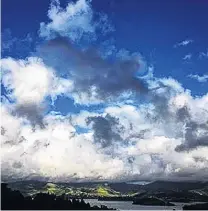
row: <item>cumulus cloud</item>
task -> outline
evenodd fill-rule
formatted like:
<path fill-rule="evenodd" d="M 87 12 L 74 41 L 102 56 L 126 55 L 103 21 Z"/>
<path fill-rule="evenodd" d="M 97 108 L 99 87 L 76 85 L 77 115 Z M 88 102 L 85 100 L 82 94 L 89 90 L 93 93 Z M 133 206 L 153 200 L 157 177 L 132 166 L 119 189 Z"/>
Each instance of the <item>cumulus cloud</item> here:
<path fill-rule="evenodd" d="M 180 121 L 184 123 L 183 132 L 183 143 L 175 148 L 179 151 L 182 150 L 188 150 L 193 149 L 197 147 L 203 146 L 207 146 L 207 129 L 208 124 L 207 119 L 208 111 L 206 107 L 208 103 L 208 99 L 207 95 L 204 95 L 204 96 L 200 98 L 198 97 L 194 98 L 189 95 L 191 94 L 185 93 L 187 94 L 182 94 L 177 96 L 173 101 L 174 104 L 178 106 L 179 110 L 181 113 L 178 112 L 179 116 L 178 121 Z"/>
<path fill-rule="evenodd" d="M 182 41 L 174 45 L 174 49 L 175 48 L 182 46 L 186 46 L 194 42 L 193 40 L 189 39 Z"/>
<path fill-rule="evenodd" d="M 73 41 L 77 41 L 84 37 L 88 37 L 88 39 L 96 39 L 96 35 L 95 31 L 99 28 L 103 34 L 104 33 L 114 30 L 108 22 L 108 17 L 104 14 L 100 14 L 100 17 L 98 21 L 95 21 L 93 11 L 90 4 L 90 1 L 84 0 L 79 0 L 74 3 L 70 2 L 65 8 L 61 8 L 59 0 L 53 0 L 51 3 L 50 8 L 48 12 L 48 17 L 51 21 L 48 23 L 40 23 L 40 36 L 49 39 L 57 35 L 57 33 L 63 36 L 67 36 L 69 38 Z"/>
<path fill-rule="evenodd" d="M 39 58 L 28 58 L 28 60 L 16 60 L 11 58 L 1 59 L 1 65 L 3 69 L 3 84 L 5 88 L 13 93 L 9 96 L 16 100 L 18 104 L 26 104 L 24 103 L 38 104 L 42 102 L 47 95 L 50 89 L 51 82 L 53 75 L 44 65 Z"/>
<path fill-rule="evenodd" d="M 135 53 L 135 54 L 120 55 L 118 54 L 114 61 L 108 61 L 108 59 L 102 58 L 99 54 L 96 49 L 91 48 L 83 50 L 77 48 L 72 44 L 68 38 L 59 36 L 54 39 L 47 42 L 42 48 L 42 52 L 49 52 L 53 55 L 53 52 L 61 52 L 62 57 L 57 59 L 62 65 L 64 61 L 65 68 L 65 72 L 70 76 L 68 76 L 74 83 L 74 92 L 75 100 L 80 99 L 76 97 L 83 94 L 87 98 L 100 100 L 98 102 L 102 101 L 104 99 L 108 100 L 112 98 L 117 97 L 121 94 L 126 91 L 138 92 L 146 92 L 147 88 L 143 79 L 137 78 L 137 73 L 144 70 L 146 68 L 142 58 L 139 54 Z"/>
<path fill-rule="evenodd" d="M 51 96 L 54 100 L 57 95 L 61 95 L 63 93 L 69 92 L 72 90 L 73 84 L 70 80 L 66 81 L 65 79 L 59 78 L 58 79 L 54 73 L 54 70 L 46 66 L 45 65 L 40 58 L 34 57 L 30 57 L 25 60 L 16 60 L 12 58 L 5 58 L 1 59 L 2 75 L 2 83 L 6 89 L 8 94 L 7 95 L 11 100 L 15 101 L 14 113 L 18 115 L 22 115 L 28 118 L 33 124 L 38 123 L 43 126 L 42 120 L 43 104 L 47 96 Z"/>
<path fill-rule="evenodd" d="M 94 117 L 89 117 L 86 119 L 87 123 L 88 124 L 92 123 L 92 127 L 94 131 L 93 137 L 94 136 L 95 143 L 100 143 L 102 147 L 106 147 L 110 145 L 113 145 L 112 141 L 122 141 L 121 134 L 121 132 L 122 128 L 117 127 L 119 126 L 118 119 L 107 114 L 105 117 L 100 116 Z"/>
<path fill-rule="evenodd" d="M 177 152 L 178 151 L 187 150 L 193 149 L 199 146 L 208 146 L 208 122 L 203 124 L 200 124 L 196 122 L 189 122 L 186 124 L 185 135 L 184 133 L 185 142 L 182 144 L 176 147 Z"/>
<path fill-rule="evenodd" d="M 24 117 L 29 120 L 32 125 L 34 126 L 38 125 L 42 128 L 44 127 L 43 118 L 43 114 L 44 108 L 38 107 L 38 105 L 32 104 L 19 104 L 21 105 L 17 105 L 14 111 L 15 115 Z"/>
<path fill-rule="evenodd" d="M 113 28 L 108 19 L 107 15 L 94 12 L 90 3 L 90 1 L 83 0 L 79 0 L 74 3 L 70 2 L 64 9 L 60 7 L 60 1 L 52 1 L 48 12 L 48 16 L 51 22 L 47 23 L 41 23 L 40 30 L 40 36 L 46 38 L 47 42 L 38 48 L 38 54 L 48 66 L 52 66 L 58 75 L 66 76 L 74 81 L 74 89 L 72 95 L 75 103 L 89 105 L 103 103 L 106 99 L 110 100 L 123 94 L 126 92 L 134 92 L 131 94 L 147 91 L 143 79 L 137 77 L 137 74 L 144 74 L 146 71 L 146 64 L 140 53 L 131 53 L 125 50 L 114 51 L 114 59 L 109 60 L 106 52 L 101 52 L 99 47 L 94 48 L 90 47 L 82 47 L 77 42 L 82 43 L 80 39 L 88 37 L 91 44 L 92 40 L 97 37 L 97 33 L 104 35 L 108 32 L 113 31 Z M 111 44 L 110 48 L 115 48 L 114 44 Z"/>
<path fill-rule="evenodd" d="M 86 179 L 91 178 L 97 179 L 100 178 L 102 179 L 109 178 L 119 173 L 119 169 L 115 170 L 115 166 L 122 168 L 122 164 L 118 158 L 112 160 L 111 158 L 106 155 L 99 152 L 91 140 L 92 134 L 88 134 L 74 135 L 75 131 L 74 127 L 70 123 L 69 118 L 57 115 L 47 115 L 44 120 L 47 126 L 43 129 L 38 128 L 34 131 L 30 126 L 22 126 L 20 131 L 18 130 L 18 136 L 14 137 L 14 144 L 12 144 L 13 148 L 11 150 L 11 144 L 7 143 L 6 138 L 9 134 L 5 125 L 6 131 L 4 135 L 2 135 L 2 167 L 3 177 L 15 175 L 18 178 L 33 177 L 33 173 L 43 178 L 50 178 L 53 180 L 58 180 L 61 178 L 68 181 L 74 178 Z M 7 123 L 7 117 L 11 115 L 8 113 L 3 122 Z M 17 162 L 20 164 L 18 169 L 15 167 Z M 21 137 L 25 138 L 20 141 Z"/>
<path fill-rule="evenodd" d="M 120 50 L 111 45 L 106 52 L 100 52 L 100 48 L 84 47 L 78 44 L 81 39 L 86 37 L 96 39 L 96 30 L 110 31 L 107 16 L 101 15 L 99 20 L 94 21 L 93 11 L 89 1 L 80 0 L 75 3 L 69 3 L 65 8 L 61 8 L 59 1 L 52 1 L 48 14 L 50 23 L 41 23 L 39 34 L 45 41 L 43 45 L 38 48 L 35 56 L 19 60 L 12 58 L 1 58 L 2 76 L 2 84 L 5 88 L 7 97 L 2 97 L 1 107 L 2 119 L 1 132 L 2 178 L 7 180 L 18 179 L 41 179 L 53 181 L 72 181 L 107 180 L 114 181 L 135 179 L 140 180 L 162 179 L 175 180 L 207 180 L 208 150 L 207 144 L 208 118 L 208 95 L 195 97 L 176 80 L 170 77 L 166 78 L 158 78 L 154 76 L 152 65 L 148 68 L 145 61 L 139 53 L 132 53 L 124 49 Z M 66 115 L 47 109 L 49 97 L 53 104 L 59 95 L 70 98 L 83 106 L 81 112 Z M 87 105 L 103 103 L 102 109 L 95 110 Z M 190 44 L 193 40 L 187 40 L 177 44 L 177 47 Z M 84 129 L 81 133 L 77 127 Z"/>
<path fill-rule="evenodd" d="M 197 122 L 200 131 L 206 123 L 204 119 L 198 117 L 199 113 L 205 117 L 206 113 L 196 108 L 196 106 L 201 107 L 207 103 L 206 99 L 192 99 L 190 96 L 190 102 L 178 96 L 174 96 L 170 101 L 169 107 L 175 115 L 175 119 L 170 118 L 169 122 L 152 121 L 149 115 L 155 116 L 154 110 L 154 106 L 149 105 L 141 105 L 138 107 L 130 105 L 107 107 L 103 114 L 98 114 L 89 112 L 84 115 L 81 113 L 72 117 L 53 113 L 44 116 L 45 127 L 33 130 L 31 126 L 22 124 L 24 120 L 13 116 L 4 106 L 3 125 L 5 131 L 2 135 L 2 164 L 3 176 L 9 175 L 18 178 L 34 178 L 34 173 L 41 178 L 49 179 L 53 181 L 73 181 L 79 179 L 87 181 L 90 180 L 108 180 L 149 179 L 152 177 L 160 179 L 207 179 L 204 173 L 207 163 L 207 148 L 204 144 L 199 148 L 193 147 L 191 141 L 189 149 L 175 150 L 178 146 L 185 143 L 181 129 L 184 124 L 184 119 L 178 122 L 176 112 L 180 108 L 186 103 L 193 107 L 191 112 L 193 120 Z M 87 132 L 78 134 L 74 126 L 78 124 L 92 129 Z M 16 126 L 11 129 L 9 121 L 16 122 Z M 195 137 L 202 137 L 203 133 L 196 132 Z M 100 147 L 99 143 L 104 144 L 104 149 Z M 124 145 L 122 143 L 124 139 L 128 140 Z M 105 147 L 111 147 L 110 151 Z M 195 106 L 191 105 L 194 100 Z"/>
<path fill-rule="evenodd" d="M 205 74 L 201 76 L 196 74 L 191 74 L 189 75 L 188 76 L 188 77 L 196 80 L 201 83 L 204 83 L 208 81 L 208 74 Z"/>
<path fill-rule="evenodd" d="M 51 33 L 57 32 L 63 35 L 67 35 L 73 40 L 79 39 L 83 34 L 84 33 L 94 34 L 94 30 L 95 30 L 94 26 L 92 26 L 92 10 L 88 2 L 84 0 L 80 0 L 75 3 L 69 3 L 65 9 L 60 8 L 60 2 L 58 1 L 52 1 L 48 13 L 48 17 L 51 21 L 51 22 L 47 24 L 42 22 L 40 25 L 40 36 L 45 37 L 51 37 Z"/>
<path fill-rule="evenodd" d="M 131 121 L 123 123 L 123 124 L 127 130 L 126 133 L 130 134 L 130 137 L 146 137 L 149 133 L 153 137 L 159 134 L 165 134 L 165 137 L 176 138 L 182 142 L 186 147 L 182 148 L 181 146 L 181 150 L 189 150 L 201 146 L 207 146 L 207 118 L 208 112 L 206 108 L 208 102 L 207 99 L 207 94 L 200 98 L 193 98 L 188 90 L 183 90 L 182 87 L 168 89 L 165 87 L 156 90 L 155 96 L 150 98 L 151 99 L 151 103 L 144 107 L 142 106 L 137 108 L 138 114 L 134 114 L 135 117 L 138 116 L 136 120 L 131 119 Z M 167 79 L 163 79 L 163 83 L 167 85 L 173 83 L 173 80 L 171 83 Z M 140 127 L 139 125 L 135 131 L 133 122 L 140 122 Z M 124 106 L 127 108 L 134 111 L 136 109 L 130 106 Z M 121 115 L 117 116 L 120 120 Z M 180 149 L 178 146 L 176 150 Z"/>

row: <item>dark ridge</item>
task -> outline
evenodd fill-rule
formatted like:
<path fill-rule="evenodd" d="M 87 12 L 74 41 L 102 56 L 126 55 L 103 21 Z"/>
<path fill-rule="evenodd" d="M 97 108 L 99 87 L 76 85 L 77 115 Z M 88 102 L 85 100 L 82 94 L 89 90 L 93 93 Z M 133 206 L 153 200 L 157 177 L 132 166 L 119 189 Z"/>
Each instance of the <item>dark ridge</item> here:
<path fill-rule="evenodd" d="M 144 190 L 145 191 L 157 191 L 174 190 L 172 191 L 184 190 L 201 189 L 207 186 L 208 186 L 208 182 L 201 182 L 197 181 L 189 182 L 180 182 L 162 181 L 156 181 L 145 185 L 133 184 L 128 184 L 124 182 L 122 183 L 112 183 L 108 185 L 113 189 L 117 191 L 123 192 L 136 191 Z"/>

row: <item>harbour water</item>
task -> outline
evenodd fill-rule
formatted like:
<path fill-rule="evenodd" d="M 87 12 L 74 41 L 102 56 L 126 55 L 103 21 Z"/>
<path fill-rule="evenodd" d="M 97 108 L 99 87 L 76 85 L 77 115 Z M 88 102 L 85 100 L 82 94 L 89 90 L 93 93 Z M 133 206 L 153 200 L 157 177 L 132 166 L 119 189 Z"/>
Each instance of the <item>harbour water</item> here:
<path fill-rule="evenodd" d="M 172 202 L 176 205 L 174 206 L 149 206 L 137 205 L 133 205 L 131 201 L 99 201 L 96 199 L 85 199 L 85 202 L 90 203 L 90 205 L 98 205 L 96 206 L 104 205 L 108 207 L 109 208 L 115 208 L 119 210 L 174 210 L 172 209 L 178 210 L 182 210 L 182 207 L 187 204 L 192 204 L 190 203 L 182 203 Z"/>

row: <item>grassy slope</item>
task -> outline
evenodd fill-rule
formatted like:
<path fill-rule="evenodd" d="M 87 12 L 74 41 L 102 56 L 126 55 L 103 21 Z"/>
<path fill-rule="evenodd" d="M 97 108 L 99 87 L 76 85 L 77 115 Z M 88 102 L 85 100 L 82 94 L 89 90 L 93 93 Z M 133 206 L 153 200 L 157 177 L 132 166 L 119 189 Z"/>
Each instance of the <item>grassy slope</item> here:
<path fill-rule="evenodd" d="M 76 195 L 74 196 L 81 195 L 91 196 L 108 197 L 118 196 L 122 195 L 118 192 L 111 189 L 110 187 L 99 185 L 95 187 L 91 188 L 86 187 L 84 188 L 65 187 L 65 186 L 55 184 L 51 183 L 47 183 L 46 185 L 39 189 L 34 188 L 27 191 L 29 195 L 33 195 L 39 192 L 60 195 L 66 193 L 64 194 Z"/>
<path fill-rule="evenodd" d="M 105 197 L 120 196 L 121 194 L 120 193 L 113 190 L 108 187 L 98 186 L 97 188 L 97 192 L 98 196 L 104 197 L 105 195 Z"/>
<path fill-rule="evenodd" d="M 126 194 L 121 194 L 123 193 L 113 190 L 109 185 L 97 184 L 98 185 L 80 186 L 76 187 L 76 186 L 64 184 L 44 183 L 31 183 L 27 182 L 29 183 L 15 183 L 11 184 L 11 188 L 14 189 L 20 190 L 24 195 L 34 195 L 41 192 L 44 193 L 48 193 L 57 195 L 68 194 L 74 196 L 80 196 L 105 197 L 109 197 L 126 196 Z M 129 193 L 128 195 L 134 195 L 133 191 L 132 194 Z"/>
<path fill-rule="evenodd" d="M 98 187 L 97 190 L 98 197 L 99 196 L 109 196 L 112 194 L 109 194 L 108 190 L 102 187 Z"/>

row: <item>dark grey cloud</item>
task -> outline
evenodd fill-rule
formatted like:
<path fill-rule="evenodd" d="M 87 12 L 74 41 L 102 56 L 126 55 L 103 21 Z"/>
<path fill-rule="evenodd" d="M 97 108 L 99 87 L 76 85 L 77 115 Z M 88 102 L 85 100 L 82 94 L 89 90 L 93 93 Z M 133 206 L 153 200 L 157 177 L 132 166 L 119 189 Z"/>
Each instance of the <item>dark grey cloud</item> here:
<path fill-rule="evenodd" d="M 133 164 L 135 160 L 135 157 L 131 156 L 127 158 L 127 160 L 129 164 Z"/>
<path fill-rule="evenodd" d="M 184 142 L 180 145 L 179 145 L 174 149 L 178 152 L 183 151 L 189 151 L 201 146 L 208 146 L 208 122 L 203 124 L 201 124 L 195 121 L 193 121 L 192 116 L 188 107 L 189 106 L 185 106 L 181 108 L 179 108 L 174 114 L 172 111 L 168 110 L 168 100 L 164 100 L 159 103 L 155 103 L 157 110 L 157 114 L 155 118 L 157 120 L 162 121 L 166 124 L 170 123 L 174 121 L 174 125 L 175 124 L 181 123 L 181 125 L 185 125 L 185 130 L 183 133 L 182 128 L 178 131 L 175 131 L 175 136 L 185 137 L 184 138 Z M 201 131 L 200 135 L 198 132 Z"/>
<path fill-rule="evenodd" d="M 176 113 L 172 113 L 172 112 L 167 110 L 166 117 L 167 118 L 171 119 L 171 122 L 174 118 L 175 123 L 180 123 L 185 126 L 184 132 L 182 128 L 180 131 L 176 131 L 181 135 L 179 136 L 184 138 L 184 139 L 183 143 L 177 146 L 175 149 L 177 152 L 184 151 L 189 151 L 201 146 L 208 146 L 208 120 L 207 122 L 202 124 L 197 122 L 192 119 L 192 115 L 190 109 L 187 104 L 177 110 Z"/>
<path fill-rule="evenodd" d="M 208 146 L 208 123 L 204 124 L 200 124 L 196 122 L 192 121 L 191 121 L 187 123 L 186 126 L 184 138 L 184 143 L 181 143 L 183 144 L 177 146 L 175 150 L 179 152 L 182 151 L 188 151 L 196 148 L 202 146 Z M 198 132 L 201 131 L 201 132 L 199 135 Z"/>
<path fill-rule="evenodd" d="M 180 108 L 176 111 L 176 117 L 177 121 L 180 121 L 186 123 L 184 122 L 191 121 L 190 108 L 189 110 L 188 106 L 184 106 Z"/>
<path fill-rule="evenodd" d="M 33 104 L 27 104 L 23 105 L 18 105 L 15 107 L 14 114 L 18 116 L 27 118 L 27 119 L 31 124 L 33 126 L 39 125 L 42 129 L 43 128 L 45 127 L 43 121 L 43 108 L 40 107 L 40 106 Z"/>
<path fill-rule="evenodd" d="M 168 179 L 170 180 L 174 180 L 179 181 L 183 180 L 198 181 L 196 180 L 207 181 L 208 179 L 208 169 L 207 167 L 199 169 L 197 168 L 191 167 L 185 168 L 184 166 L 183 171 L 177 172 L 173 172 L 171 175 L 170 174 Z"/>
<path fill-rule="evenodd" d="M 122 127 L 119 125 L 119 121 L 118 119 L 107 114 L 105 117 L 98 116 L 94 117 L 88 117 L 86 121 L 86 122 L 89 126 L 90 123 L 92 123 L 92 128 L 94 132 L 94 139 L 95 143 L 100 143 L 103 148 L 114 145 L 114 141 L 115 142 L 123 140 L 121 136 Z"/>
<path fill-rule="evenodd" d="M 13 168 L 21 168 L 23 166 L 21 162 L 17 162 L 15 161 L 12 165 Z"/>
<path fill-rule="evenodd" d="M 183 151 L 189 151 L 201 146 L 208 146 L 208 122 L 201 124 L 193 120 L 192 117 L 191 111 L 188 105 L 182 106 L 184 107 L 179 108 L 175 111 L 170 110 L 169 101 L 171 97 L 171 92 L 173 91 L 171 87 L 165 86 L 161 81 L 158 88 L 150 90 L 147 97 L 149 97 L 150 101 L 154 104 L 154 110 L 153 115 L 148 113 L 146 115 L 147 119 L 155 123 L 162 123 L 166 125 L 170 125 L 169 131 L 174 130 L 172 134 L 175 137 L 184 137 L 184 142 L 180 145 L 179 145 L 174 149 L 178 152 Z M 185 125 L 185 130 L 183 133 L 183 129 L 175 131 L 175 124 Z M 163 95 L 157 93 L 157 89 L 166 89 Z M 201 130 L 200 134 L 197 133 Z M 171 132 L 169 135 L 171 136 Z"/>
<path fill-rule="evenodd" d="M 132 134 L 128 137 L 126 138 L 129 139 L 135 138 L 140 139 L 144 139 L 146 133 L 149 133 L 151 131 L 148 129 L 143 129 L 145 130 L 141 130 L 133 134 Z"/>
<path fill-rule="evenodd" d="M 192 158 L 197 162 L 203 162 L 207 163 L 208 166 L 208 157 L 207 159 L 205 158 L 199 157 L 201 156 L 197 156 Z"/>
<path fill-rule="evenodd" d="M 1 128 L 1 134 L 2 136 L 5 135 L 6 131 L 4 127 L 2 125 Z"/>
<path fill-rule="evenodd" d="M 20 136 L 19 138 L 19 142 L 17 143 L 22 143 L 26 141 L 27 141 L 25 137 L 24 136 Z"/>
<path fill-rule="evenodd" d="M 136 75 L 140 70 L 140 64 L 141 58 L 137 55 L 133 55 L 129 58 L 124 59 L 122 58 L 115 58 L 114 60 L 110 60 L 102 57 L 99 53 L 99 51 L 97 47 L 92 48 L 82 49 L 75 45 L 71 43 L 69 39 L 60 36 L 52 40 L 47 41 L 44 45 L 40 47 L 38 51 L 45 60 L 46 64 L 53 66 L 57 70 L 58 74 L 68 75 L 69 78 L 72 78 L 75 84 L 75 91 L 79 93 L 80 92 L 86 92 L 92 87 L 96 87 L 96 90 L 100 98 L 105 99 L 117 96 L 124 91 L 131 91 L 139 93 L 147 92 L 147 87 L 145 83 L 142 79 L 137 78 Z M 92 93 L 88 92 L 89 96 Z"/>

